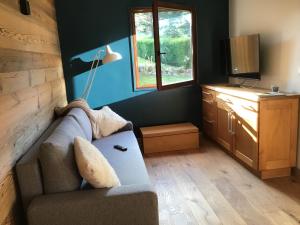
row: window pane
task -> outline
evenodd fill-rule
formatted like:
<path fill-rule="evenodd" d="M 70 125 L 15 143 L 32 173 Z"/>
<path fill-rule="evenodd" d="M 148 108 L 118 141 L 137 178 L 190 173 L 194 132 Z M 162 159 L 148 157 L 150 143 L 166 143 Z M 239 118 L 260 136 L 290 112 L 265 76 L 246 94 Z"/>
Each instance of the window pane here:
<path fill-rule="evenodd" d="M 159 18 L 160 49 L 161 55 L 161 70 L 162 84 L 163 86 L 173 84 L 189 81 L 193 81 L 193 55 L 192 32 L 192 16 L 191 12 L 183 10 L 171 9 L 163 8 L 159 8 L 158 14 Z"/>
<path fill-rule="evenodd" d="M 135 14 L 135 30 L 136 46 L 133 46 L 136 48 L 137 58 L 135 58 L 137 66 L 136 71 L 136 88 L 151 88 L 156 87 L 156 72 L 154 48 L 153 22 L 152 12 L 140 12 Z"/>

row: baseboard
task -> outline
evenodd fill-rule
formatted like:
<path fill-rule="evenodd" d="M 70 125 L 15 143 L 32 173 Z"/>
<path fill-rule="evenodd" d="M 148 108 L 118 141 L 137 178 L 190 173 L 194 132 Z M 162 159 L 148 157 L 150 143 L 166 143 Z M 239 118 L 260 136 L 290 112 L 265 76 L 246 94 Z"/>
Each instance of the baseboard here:
<path fill-rule="evenodd" d="M 291 175 L 291 168 L 283 168 L 281 169 L 276 169 L 261 171 L 261 179 L 264 180 L 274 178 L 287 177 Z"/>

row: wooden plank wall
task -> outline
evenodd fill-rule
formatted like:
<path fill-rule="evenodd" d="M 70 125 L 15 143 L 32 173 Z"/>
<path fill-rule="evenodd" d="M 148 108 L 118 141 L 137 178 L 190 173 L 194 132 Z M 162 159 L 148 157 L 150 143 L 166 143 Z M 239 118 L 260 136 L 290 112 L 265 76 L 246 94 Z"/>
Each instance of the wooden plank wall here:
<path fill-rule="evenodd" d="M 19 207 L 17 190 L 14 178 L 13 169 L 16 162 L 36 140 L 47 127 L 53 119 L 53 107 L 66 104 L 66 99 L 65 82 L 63 76 L 61 57 L 60 52 L 55 14 L 54 0 L 30 0 L 32 14 L 29 16 L 21 15 L 19 8 L 19 0 L 0 0 L 0 225 L 20 224 L 19 217 Z"/>

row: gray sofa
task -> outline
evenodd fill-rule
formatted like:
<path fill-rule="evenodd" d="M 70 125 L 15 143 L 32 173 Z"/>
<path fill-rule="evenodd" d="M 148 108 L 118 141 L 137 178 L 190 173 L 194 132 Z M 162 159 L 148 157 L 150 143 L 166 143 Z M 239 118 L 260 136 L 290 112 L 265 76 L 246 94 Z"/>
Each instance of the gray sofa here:
<path fill-rule="evenodd" d="M 146 169 L 137 141 L 133 132 L 131 123 L 118 132 L 108 137 L 92 141 L 91 125 L 88 118 L 83 110 L 77 108 L 71 110 L 68 115 L 55 121 L 17 164 L 16 168 L 19 186 L 27 219 L 28 225 L 158 225 L 158 209 L 157 196 L 150 182 Z M 39 159 L 40 145 L 45 142 L 57 142 L 66 148 L 72 149 L 74 136 L 84 136 L 94 144 L 103 154 L 108 160 L 117 173 L 121 183 L 120 187 L 105 189 L 94 189 L 80 179 L 79 185 L 74 190 L 68 191 L 60 191 L 56 193 L 45 194 L 46 189 L 43 180 L 43 175 Z M 118 151 L 112 147 L 117 144 L 127 146 L 128 151 L 124 152 Z M 60 190 L 60 184 L 57 184 L 58 190 Z"/>

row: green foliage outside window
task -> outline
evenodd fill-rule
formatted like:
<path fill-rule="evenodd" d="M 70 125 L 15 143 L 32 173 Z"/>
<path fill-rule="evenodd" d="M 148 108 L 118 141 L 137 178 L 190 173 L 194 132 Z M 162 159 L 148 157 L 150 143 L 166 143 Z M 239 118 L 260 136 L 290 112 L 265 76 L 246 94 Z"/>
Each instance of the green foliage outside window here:
<path fill-rule="evenodd" d="M 190 37 L 179 37 L 177 38 L 161 38 L 160 40 L 161 46 L 161 50 L 162 52 L 166 52 L 169 54 L 162 55 L 161 59 L 163 64 L 164 64 L 177 67 L 183 67 L 187 69 L 191 67 L 191 50 L 192 52 L 191 45 L 191 41 Z M 139 40 L 138 40 L 137 44 L 139 57 L 143 58 L 144 59 L 154 59 L 154 40 L 151 38 L 144 38 Z"/>

